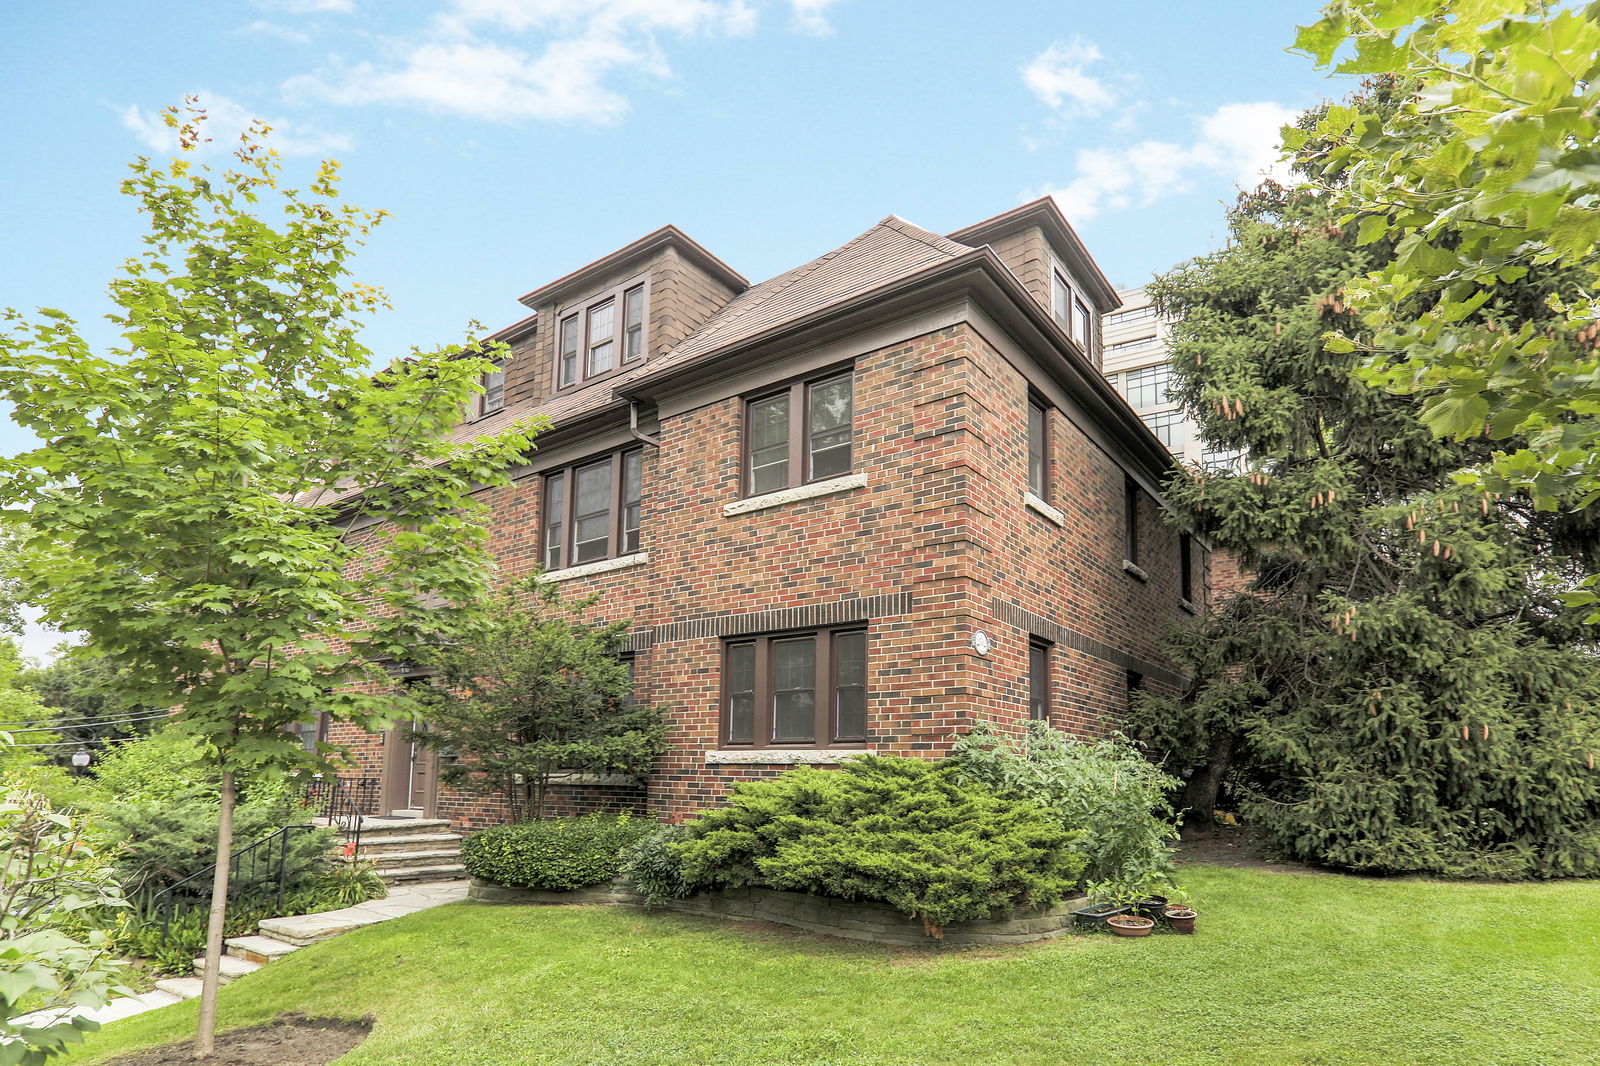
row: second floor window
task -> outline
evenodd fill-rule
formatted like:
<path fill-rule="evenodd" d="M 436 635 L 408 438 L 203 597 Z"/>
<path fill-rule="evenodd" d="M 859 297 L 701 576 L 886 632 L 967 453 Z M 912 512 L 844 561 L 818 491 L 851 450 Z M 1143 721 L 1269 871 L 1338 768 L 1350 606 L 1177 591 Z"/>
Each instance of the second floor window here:
<path fill-rule="evenodd" d="M 633 448 L 550 472 L 544 478 L 543 525 L 543 564 L 547 571 L 630 554 L 641 550 L 642 449 Z"/>
<path fill-rule="evenodd" d="M 1130 478 L 1125 481 L 1124 510 L 1125 538 L 1125 561 L 1135 564 L 1139 564 L 1139 519 L 1141 490 L 1135 481 Z"/>
<path fill-rule="evenodd" d="M 1180 597 L 1183 601 L 1191 603 L 1195 600 L 1193 574 L 1193 537 L 1188 533 L 1181 533 L 1179 539 L 1179 557 Z"/>
<path fill-rule="evenodd" d="M 1039 401 L 1029 399 L 1028 466 L 1029 488 L 1039 499 L 1049 500 L 1049 454 L 1048 411 Z"/>
<path fill-rule="evenodd" d="M 1071 285 L 1058 269 L 1052 272 L 1051 299 L 1051 307 L 1052 315 L 1065 331 L 1071 332 L 1071 319 L 1073 296 Z"/>
<path fill-rule="evenodd" d="M 495 370 L 483 375 L 481 381 L 483 389 L 479 404 L 479 412 L 480 416 L 496 412 L 503 409 L 505 405 L 505 375 L 503 367 L 497 366 Z"/>
<path fill-rule="evenodd" d="M 641 283 L 611 292 L 561 317 L 557 337 L 557 387 L 566 388 L 608 374 L 622 366 L 639 361 L 645 354 L 645 286 Z"/>
<path fill-rule="evenodd" d="M 780 391 L 748 401 L 745 406 L 746 493 L 753 496 L 848 473 L 852 463 L 853 425 L 853 370 L 820 379 L 792 384 Z"/>

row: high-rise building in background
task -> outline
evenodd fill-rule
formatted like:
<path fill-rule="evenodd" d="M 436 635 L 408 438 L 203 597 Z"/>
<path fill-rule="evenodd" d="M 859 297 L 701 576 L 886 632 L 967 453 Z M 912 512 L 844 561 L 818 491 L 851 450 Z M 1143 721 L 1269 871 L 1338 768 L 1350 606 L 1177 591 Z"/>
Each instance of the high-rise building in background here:
<path fill-rule="evenodd" d="M 1143 286 L 1119 292 L 1123 306 L 1102 318 L 1103 372 L 1140 417 L 1181 461 L 1211 468 L 1236 468 L 1241 461 L 1238 450 L 1212 448 L 1202 439 L 1197 422 L 1175 401 L 1168 388 L 1173 384 L 1168 344 L 1170 325 L 1160 319 Z"/>

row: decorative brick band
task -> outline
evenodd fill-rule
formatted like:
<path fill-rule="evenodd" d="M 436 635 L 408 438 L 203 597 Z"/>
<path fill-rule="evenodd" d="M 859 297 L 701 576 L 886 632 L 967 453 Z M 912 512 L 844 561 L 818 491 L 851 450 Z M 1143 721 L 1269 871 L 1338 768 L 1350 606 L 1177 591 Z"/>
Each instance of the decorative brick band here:
<path fill-rule="evenodd" d="M 633 635 L 634 647 L 626 650 L 643 650 L 655 644 L 713 637 L 725 637 L 792 629 L 812 628 L 909 613 L 912 606 L 912 593 L 903 592 L 867 597 L 857 597 L 797 607 L 744 613 L 726 613 L 653 627 Z"/>
<path fill-rule="evenodd" d="M 996 597 L 992 605 L 993 614 L 999 620 L 1083 653 L 1114 664 L 1126 670 L 1135 671 L 1159 683 L 1186 690 L 1192 683 L 1192 679 L 1128 654 L 1112 646 L 1033 613 L 1012 602 Z"/>

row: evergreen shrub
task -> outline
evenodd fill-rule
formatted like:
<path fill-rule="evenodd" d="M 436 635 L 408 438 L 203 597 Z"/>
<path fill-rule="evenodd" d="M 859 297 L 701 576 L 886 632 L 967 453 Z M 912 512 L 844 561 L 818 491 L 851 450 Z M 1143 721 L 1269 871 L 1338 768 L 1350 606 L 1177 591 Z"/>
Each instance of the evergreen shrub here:
<path fill-rule="evenodd" d="M 655 830 L 655 822 L 627 815 L 592 814 L 579 817 L 565 817 L 494 826 L 468 836 L 461 846 L 462 861 L 469 875 L 503 886 L 562 891 L 608 882 L 620 873 L 621 852 Z"/>
<path fill-rule="evenodd" d="M 670 846 L 682 858 L 682 876 L 691 884 L 716 887 L 752 884 L 842 898 L 880 900 L 921 921 L 934 936 L 948 923 L 993 916 L 1015 906 L 1054 904 L 1071 892 L 1084 868 L 1079 832 L 1067 829 L 1054 813 L 1033 802 L 1004 797 L 979 784 L 962 780 L 954 765 L 917 758 L 864 755 L 829 770 L 801 766 L 772 779 L 738 784 L 727 805 L 687 823 L 687 840 Z"/>
<path fill-rule="evenodd" d="M 644 897 L 646 905 L 656 905 L 668 900 L 685 898 L 693 894 L 700 886 L 686 876 L 681 855 L 674 845 L 687 839 L 688 833 L 686 827 L 662 825 L 622 852 L 620 871 Z"/>

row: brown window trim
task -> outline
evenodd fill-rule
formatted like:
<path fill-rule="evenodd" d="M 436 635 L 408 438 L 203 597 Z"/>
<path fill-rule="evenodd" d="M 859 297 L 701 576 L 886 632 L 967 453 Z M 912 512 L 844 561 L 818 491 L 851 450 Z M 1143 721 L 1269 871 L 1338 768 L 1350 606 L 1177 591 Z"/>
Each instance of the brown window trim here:
<path fill-rule="evenodd" d="M 1029 644 L 1029 720 L 1050 723 L 1053 698 L 1052 674 L 1053 670 L 1053 643 L 1043 638 L 1030 635 Z"/>
<path fill-rule="evenodd" d="M 791 749 L 802 750 L 835 749 L 864 750 L 871 737 L 870 718 L 870 683 L 865 689 L 869 718 L 862 738 L 837 739 L 837 666 L 834 648 L 836 637 L 859 632 L 864 637 L 864 658 L 870 661 L 870 639 L 867 628 L 859 623 L 822 628 L 784 631 L 725 639 L 721 651 L 721 679 L 719 697 L 719 746 L 726 749 Z M 772 685 L 774 642 L 803 637 L 816 637 L 815 687 L 818 697 L 814 723 L 815 731 L 825 739 L 805 741 L 781 741 L 772 739 L 774 692 Z M 754 663 L 752 740 L 736 741 L 730 738 L 730 651 L 743 646 L 754 646 Z"/>
<path fill-rule="evenodd" d="M 1136 482 L 1128 477 L 1125 481 L 1124 508 L 1125 542 L 1124 547 L 1124 561 L 1136 565 L 1140 564 L 1139 553 L 1140 549 L 1139 528 L 1140 498 L 1142 491 Z"/>
<path fill-rule="evenodd" d="M 856 459 L 854 425 L 854 364 L 851 363 L 801 377 L 743 398 L 741 426 L 740 498 L 751 498 L 846 476 L 854 470 Z M 845 471 L 815 477 L 809 476 L 810 408 L 810 388 L 847 375 L 851 381 L 851 464 Z M 786 485 L 759 491 L 753 491 L 750 439 L 751 419 L 749 413 L 753 405 L 785 394 L 789 396 L 789 417 L 788 466 L 790 477 Z M 798 479 L 793 476 L 797 470 L 808 476 Z M 797 424 L 802 432 L 794 432 Z"/>
<path fill-rule="evenodd" d="M 541 504 L 539 520 L 539 563 L 547 572 L 630 555 L 642 550 L 643 447 L 636 446 L 596 455 L 541 474 Z M 574 520 L 578 472 L 608 462 L 611 467 L 611 477 L 606 554 L 578 562 L 574 560 L 576 524 Z M 624 484 L 627 458 L 637 455 L 640 466 L 640 506 L 639 543 L 631 547 L 626 546 Z M 555 565 L 551 565 L 549 536 L 553 481 L 559 477 L 562 496 L 560 553 Z"/>
<path fill-rule="evenodd" d="M 1051 420 L 1050 416 L 1052 408 L 1045 400 L 1030 392 L 1028 396 L 1029 413 L 1027 474 L 1029 490 L 1046 502 L 1052 502 L 1052 487 Z M 1042 459 L 1041 484 L 1035 485 L 1033 477 L 1033 416 L 1035 411 L 1039 412 L 1041 432 L 1040 446 Z"/>
<path fill-rule="evenodd" d="M 575 304 L 560 308 L 554 314 L 552 379 L 555 394 L 570 392 L 642 365 L 649 360 L 651 287 L 648 273 L 627 280 L 614 287 Z M 613 324 L 614 364 L 611 369 L 594 375 L 586 375 L 589 356 L 589 312 L 613 300 Z M 624 363 L 626 294 L 636 289 L 642 290 L 640 356 Z M 576 378 L 572 383 L 563 385 L 561 380 L 563 329 L 565 322 L 577 318 L 579 331 L 577 353 Z"/>
<path fill-rule="evenodd" d="M 488 379 L 491 375 L 487 374 L 481 375 L 480 382 L 485 390 L 476 397 L 476 419 L 481 419 L 504 410 L 506 406 L 506 399 L 505 395 L 506 385 L 505 374 L 506 366 L 504 362 L 496 361 L 496 372 L 501 378 L 499 403 L 493 407 L 488 406 Z"/>

